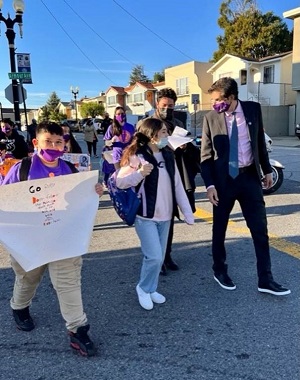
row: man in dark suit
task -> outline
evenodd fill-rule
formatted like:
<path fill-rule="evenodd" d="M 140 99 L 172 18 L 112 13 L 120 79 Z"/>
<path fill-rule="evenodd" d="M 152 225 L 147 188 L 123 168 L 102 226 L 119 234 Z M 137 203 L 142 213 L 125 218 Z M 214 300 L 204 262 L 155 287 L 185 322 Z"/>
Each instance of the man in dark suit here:
<path fill-rule="evenodd" d="M 205 115 L 203 124 L 201 150 L 201 162 L 202 176 L 207 189 L 207 197 L 213 205 L 213 229 L 212 246 L 214 278 L 222 288 L 229 290 L 237 289 L 227 272 L 225 241 L 226 231 L 230 213 L 236 200 L 239 201 L 243 215 L 250 230 L 254 244 L 257 259 L 258 291 L 275 295 L 288 295 L 291 292 L 274 281 L 272 276 L 266 213 L 261 183 L 261 169 L 264 176 L 264 183 L 266 187 L 270 187 L 272 183 L 272 173 L 265 142 L 260 104 L 248 101 L 245 102 L 238 100 L 238 86 L 234 79 L 226 77 L 215 82 L 208 91 L 210 93 L 214 110 Z"/>

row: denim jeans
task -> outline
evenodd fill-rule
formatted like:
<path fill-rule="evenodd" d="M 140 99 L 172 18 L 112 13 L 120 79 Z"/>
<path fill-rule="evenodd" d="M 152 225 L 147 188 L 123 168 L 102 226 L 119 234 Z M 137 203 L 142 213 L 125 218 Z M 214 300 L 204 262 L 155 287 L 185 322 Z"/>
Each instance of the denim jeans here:
<path fill-rule="evenodd" d="M 141 289 L 148 293 L 155 292 L 157 289 L 160 271 L 164 259 L 170 225 L 170 221 L 162 221 L 158 222 L 150 219 L 142 219 L 138 217 L 135 220 L 135 228 L 141 243 L 141 248 L 143 256 L 142 268 L 141 269 L 139 285 Z"/>

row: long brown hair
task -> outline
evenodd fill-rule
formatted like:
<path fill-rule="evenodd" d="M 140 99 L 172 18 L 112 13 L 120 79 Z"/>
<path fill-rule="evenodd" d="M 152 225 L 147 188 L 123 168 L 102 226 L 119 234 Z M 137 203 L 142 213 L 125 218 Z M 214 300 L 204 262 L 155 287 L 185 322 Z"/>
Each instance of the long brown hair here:
<path fill-rule="evenodd" d="M 139 127 L 139 131 L 134 134 L 132 143 L 124 149 L 120 164 L 122 166 L 128 165 L 130 156 L 134 155 L 142 146 L 146 145 L 150 142 L 152 138 L 157 136 L 158 133 L 162 128 L 164 124 L 161 120 L 154 118 L 148 118 L 144 119 Z"/>
<path fill-rule="evenodd" d="M 116 119 L 116 112 L 119 110 L 123 110 L 125 114 L 125 109 L 121 106 L 119 106 L 115 108 L 113 121 L 112 124 L 112 132 L 113 136 L 120 136 L 122 133 L 122 126 L 120 124 Z"/>

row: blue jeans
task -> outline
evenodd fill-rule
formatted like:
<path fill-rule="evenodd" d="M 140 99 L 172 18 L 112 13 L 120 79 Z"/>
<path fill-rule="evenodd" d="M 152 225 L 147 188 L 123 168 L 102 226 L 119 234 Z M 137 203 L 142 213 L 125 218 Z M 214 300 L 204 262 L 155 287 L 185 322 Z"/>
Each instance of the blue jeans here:
<path fill-rule="evenodd" d="M 141 243 L 141 248 L 143 256 L 143 261 L 140 276 L 139 287 L 147 293 L 155 292 L 157 289 L 160 271 L 164 259 L 170 225 L 170 221 L 164 221 L 158 222 L 150 219 L 145 220 L 137 217 L 135 220 L 135 228 Z"/>

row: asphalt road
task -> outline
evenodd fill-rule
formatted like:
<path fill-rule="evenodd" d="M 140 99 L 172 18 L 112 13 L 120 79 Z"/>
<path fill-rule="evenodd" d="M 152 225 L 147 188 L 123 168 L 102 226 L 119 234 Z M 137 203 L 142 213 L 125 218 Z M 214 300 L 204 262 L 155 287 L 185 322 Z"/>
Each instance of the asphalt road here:
<path fill-rule="evenodd" d="M 283 146 L 276 142 L 273 154 L 280 161 L 284 161 L 286 178 L 281 189 L 276 193 L 266 197 L 270 233 L 273 237 L 271 249 L 274 277 L 279 282 L 290 287 L 292 294 L 283 298 L 258 293 L 253 245 L 245 226 L 238 206 L 233 210 L 231 222 L 228 229 L 227 242 L 229 271 L 238 288 L 234 291 L 225 291 L 213 280 L 211 266 L 211 208 L 206 199 L 202 181 L 199 176 L 196 197 L 199 216 L 194 226 L 188 226 L 180 222 L 175 223 L 173 256 L 181 268 L 178 272 L 168 272 L 167 276 L 160 278 L 159 290 L 167 297 L 167 303 L 157 306 L 151 311 L 145 311 L 139 306 L 135 292 L 141 261 L 139 245 L 134 228 L 125 226 L 113 210 L 107 193 L 101 198 L 88 254 L 84 255 L 83 278 L 83 295 L 85 308 L 91 325 L 91 336 L 98 347 L 98 356 L 87 359 L 73 354 L 68 347 L 68 339 L 55 294 L 47 276 L 43 279 L 31 308 L 32 315 L 36 323 L 36 329 L 29 333 L 18 331 L 15 327 L 9 306 L 14 277 L 8 262 L 7 253 L 0 247 L 1 324 L 0 357 L 0 379 L 46 380 L 55 379 L 81 379 L 180 380 L 184 379 L 225 380 L 298 380 L 300 376 L 299 360 L 300 354 L 300 287 L 299 283 L 300 261 L 299 219 L 300 207 L 299 143 L 292 147 L 286 140 Z M 93 159 L 93 168 L 98 169 L 98 159 Z M 82 135 L 77 136 L 82 145 Z"/>

